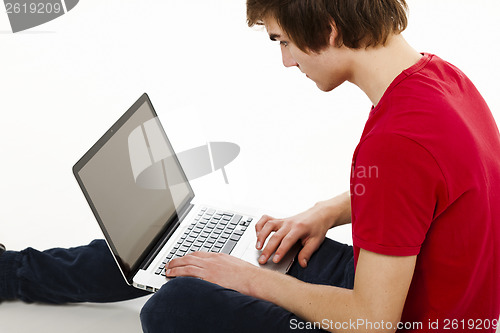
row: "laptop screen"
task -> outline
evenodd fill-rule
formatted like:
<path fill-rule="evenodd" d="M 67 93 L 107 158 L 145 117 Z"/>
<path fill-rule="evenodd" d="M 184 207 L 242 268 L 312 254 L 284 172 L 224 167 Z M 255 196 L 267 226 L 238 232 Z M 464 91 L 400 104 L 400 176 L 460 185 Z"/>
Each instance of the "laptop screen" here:
<path fill-rule="evenodd" d="M 101 227 L 110 246 L 126 277 L 132 272 L 136 271 L 154 245 L 177 219 L 177 212 L 182 210 L 193 198 L 194 194 L 152 106 L 145 93 L 80 160 L 74 167 L 74 173 Z"/>

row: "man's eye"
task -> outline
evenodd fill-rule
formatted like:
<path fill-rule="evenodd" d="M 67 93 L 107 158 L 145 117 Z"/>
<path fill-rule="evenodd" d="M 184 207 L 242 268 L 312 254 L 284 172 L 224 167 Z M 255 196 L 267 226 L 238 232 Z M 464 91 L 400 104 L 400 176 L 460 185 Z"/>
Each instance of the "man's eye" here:
<path fill-rule="evenodd" d="M 284 41 L 280 41 L 280 45 L 285 46 L 283 47 L 287 47 L 288 46 L 288 42 Z"/>

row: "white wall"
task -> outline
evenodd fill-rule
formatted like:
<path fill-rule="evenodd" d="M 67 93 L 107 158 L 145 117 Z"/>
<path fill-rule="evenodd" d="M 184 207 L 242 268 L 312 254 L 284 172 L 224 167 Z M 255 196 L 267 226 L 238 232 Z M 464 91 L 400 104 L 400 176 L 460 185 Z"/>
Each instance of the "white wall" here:
<path fill-rule="evenodd" d="M 278 46 L 268 40 L 266 32 L 246 27 L 244 0 L 153 1 L 83 0 L 71 11 L 61 18 L 22 33 L 12 34 L 5 14 L 0 13 L 1 76 L 0 83 L 0 110 L 3 124 L 0 136 L 2 186 L 0 190 L 0 240 L 13 249 L 20 249 L 28 245 L 44 248 L 56 245 L 67 246 L 83 243 L 100 235 L 93 218 L 71 174 L 71 166 L 142 92 L 148 92 L 176 149 L 180 151 L 214 140 L 233 141 L 242 147 L 241 155 L 226 168 L 231 185 L 224 185 L 222 175 L 217 173 L 194 181 L 195 190 L 202 191 L 209 184 L 217 186 L 219 196 L 284 212 L 300 211 L 316 201 L 348 189 L 351 154 L 358 140 L 370 107 L 369 100 L 354 86 L 346 84 L 330 94 L 321 92 L 297 70 L 283 68 Z M 404 35 L 418 50 L 435 53 L 463 69 L 476 83 L 497 118 L 500 111 L 497 78 L 500 72 L 496 58 L 500 49 L 496 41 L 500 26 L 497 16 L 500 6 L 497 1 L 410 0 L 410 24 Z"/>

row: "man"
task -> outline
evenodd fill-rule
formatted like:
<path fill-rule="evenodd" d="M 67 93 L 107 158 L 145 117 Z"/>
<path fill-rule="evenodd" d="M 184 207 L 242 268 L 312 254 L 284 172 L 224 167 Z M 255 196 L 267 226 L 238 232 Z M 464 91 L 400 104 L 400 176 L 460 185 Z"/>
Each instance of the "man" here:
<path fill-rule="evenodd" d="M 263 270 L 228 255 L 199 252 L 172 260 L 167 267 L 167 275 L 174 278 L 150 299 L 140 314 L 145 332 L 207 332 L 356 331 L 465 331 L 477 329 L 492 333 L 500 312 L 499 278 L 500 208 L 496 203 L 500 197 L 500 136 L 489 109 L 473 85 L 461 71 L 434 55 L 418 53 L 408 45 L 400 34 L 407 25 L 405 0 L 247 0 L 248 25 L 263 24 L 272 40 L 280 42 L 284 66 L 300 68 L 322 91 L 330 91 L 346 81 L 356 84 L 370 99 L 373 105 L 360 142 L 353 156 L 351 192 L 317 204 L 305 213 L 279 220 L 265 215 L 256 225 L 257 248 L 262 249 L 261 263 L 271 257 L 277 262 L 299 240 L 303 246 L 288 276 Z M 108 258 L 101 243 L 97 241 L 86 247 L 45 253 L 47 260 L 76 253 L 90 253 L 88 265 Z M 353 249 L 324 238 L 327 229 L 351 222 L 353 229 Z M 23 299 L 35 300 L 26 282 L 18 282 L 7 297 L 0 284 L 0 298 L 21 298 L 17 290 L 23 289 Z M 99 301 L 123 299 L 135 296 L 124 285 L 119 292 L 101 297 Z M 5 252 L 0 259 L 0 272 L 6 257 L 26 270 L 21 254 Z M 68 265 L 60 269 L 70 275 L 64 281 L 73 279 Z M 58 288 L 54 287 L 43 295 L 50 298 Z M 74 300 L 89 299 L 88 295 L 74 295 Z M 30 253 L 32 262 L 43 255 Z M 62 291 L 53 301 L 63 301 Z M 60 262 L 52 268 L 63 267 Z"/>
<path fill-rule="evenodd" d="M 500 193 L 499 133 L 489 109 L 470 81 L 459 70 L 434 55 L 416 53 L 399 34 L 406 26 L 405 1 L 375 1 L 275 1 L 249 0 L 247 4 L 249 25 L 263 24 L 272 40 L 279 41 L 285 67 L 299 67 L 322 91 L 329 91 L 346 81 L 354 83 L 371 99 L 373 107 L 353 159 L 353 183 L 350 193 L 321 204 L 305 215 L 282 220 L 265 217 L 257 223 L 258 249 L 274 230 L 262 254 L 262 263 L 276 250 L 273 260 L 278 261 L 297 240 L 305 245 L 297 259 L 303 268 L 322 242 L 328 229 L 352 220 L 356 272 L 353 290 L 305 283 L 291 277 L 259 270 L 228 256 L 199 253 L 172 261 L 168 267 L 168 276 L 194 276 L 275 304 L 305 320 L 318 323 L 324 320 L 332 324 L 320 328 L 351 331 L 354 327 L 343 325 L 361 319 L 382 330 L 395 331 L 399 322 L 421 324 L 412 330 L 430 329 L 429 323 L 438 323 L 437 330 L 445 330 L 450 322 L 493 321 L 499 316 L 499 250 L 496 244 L 500 237 L 498 227 L 500 211 L 495 202 Z M 173 307 L 176 301 L 169 301 L 169 292 L 183 295 L 174 285 L 166 285 L 163 300 Z M 274 317 L 259 314 L 262 330 Z M 166 323 L 181 321 L 173 313 L 165 318 Z M 360 172 L 374 167 L 378 171 L 370 176 Z M 238 309 L 238 303 L 227 298 L 227 302 Z M 147 305 L 142 315 L 155 310 Z M 472 327 L 463 324 L 458 330 L 464 331 Z M 355 327 L 362 331 L 370 331 L 370 327 Z"/>

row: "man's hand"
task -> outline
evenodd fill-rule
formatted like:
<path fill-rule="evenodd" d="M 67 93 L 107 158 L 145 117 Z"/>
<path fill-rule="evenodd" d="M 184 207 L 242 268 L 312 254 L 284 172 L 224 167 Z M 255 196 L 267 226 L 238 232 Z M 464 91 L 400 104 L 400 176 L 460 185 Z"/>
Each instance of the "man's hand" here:
<path fill-rule="evenodd" d="M 327 217 L 319 205 L 317 205 L 306 211 L 291 217 L 283 219 L 278 219 L 265 215 L 260 219 L 256 225 L 257 241 L 256 248 L 260 250 L 271 233 L 274 232 L 265 246 L 259 259 L 260 264 L 264 264 L 275 251 L 273 262 L 278 263 L 292 247 L 295 244 L 300 240 L 303 246 L 302 250 L 299 253 L 298 260 L 300 265 L 305 268 L 312 254 L 317 250 L 324 240 L 326 233 L 332 226 Z"/>
<path fill-rule="evenodd" d="M 166 273 L 167 277 L 185 276 L 196 277 L 245 294 L 250 295 L 252 291 L 251 284 L 259 274 L 259 267 L 252 265 L 249 263 L 230 255 L 219 253 L 195 252 L 193 253 L 170 261 L 166 269 Z"/>
<path fill-rule="evenodd" d="M 274 251 L 273 262 L 279 262 L 290 249 L 296 243 L 300 240 L 303 246 L 302 250 L 299 253 L 298 260 L 300 265 L 305 268 L 311 256 L 319 247 L 323 241 L 328 230 L 333 227 L 349 223 L 351 222 L 350 199 L 350 195 L 348 191 L 329 200 L 318 203 L 307 211 L 291 217 L 283 219 L 276 219 L 266 215 L 261 218 L 256 225 L 257 241 L 256 248 L 260 250 L 264 247 L 259 262 L 265 264 Z M 266 240 L 272 232 L 276 232 L 271 237 L 264 248 Z"/>

